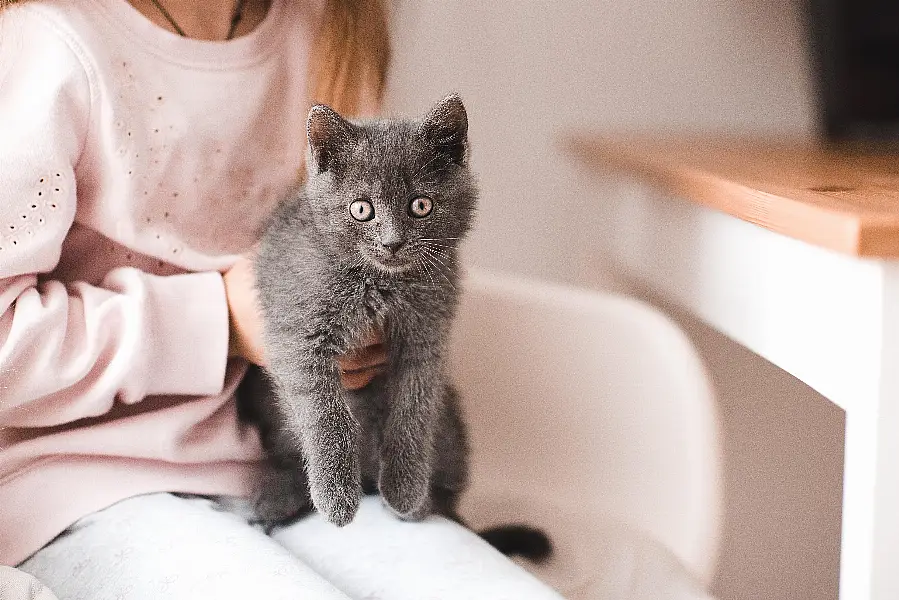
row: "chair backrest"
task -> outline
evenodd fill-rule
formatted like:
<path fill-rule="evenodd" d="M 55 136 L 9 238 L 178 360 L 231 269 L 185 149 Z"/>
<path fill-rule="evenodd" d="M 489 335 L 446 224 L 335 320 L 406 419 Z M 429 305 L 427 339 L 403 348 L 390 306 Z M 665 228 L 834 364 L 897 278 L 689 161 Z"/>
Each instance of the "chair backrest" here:
<path fill-rule="evenodd" d="M 719 428 L 712 386 L 696 351 L 678 327 L 655 309 L 628 298 L 473 270 L 468 273 L 453 342 L 453 376 L 461 392 L 472 443 L 472 485 L 462 510 L 476 524 L 508 519 L 510 510 L 521 518 L 538 520 L 566 545 L 589 544 L 588 530 L 607 520 L 624 522 L 660 542 L 700 581 L 708 584 L 715 566 L 721 514 L 721 490 Z M 484 513 L 491 501 L 495 509 L 492 516 Z"/>

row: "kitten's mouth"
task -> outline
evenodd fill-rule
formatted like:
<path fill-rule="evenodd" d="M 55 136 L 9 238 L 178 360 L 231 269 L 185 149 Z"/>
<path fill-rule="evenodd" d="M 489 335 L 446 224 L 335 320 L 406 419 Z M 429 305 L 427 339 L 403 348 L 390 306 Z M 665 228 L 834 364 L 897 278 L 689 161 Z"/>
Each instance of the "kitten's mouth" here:
<path fill-rule="evenodd" d="M 380 270 L 392 274 L 406 271 L 413 266 L 413 261 L 408 257 L 395 255 L 376 255 L 373 253 L 366 253 L 370 261 Z"/>

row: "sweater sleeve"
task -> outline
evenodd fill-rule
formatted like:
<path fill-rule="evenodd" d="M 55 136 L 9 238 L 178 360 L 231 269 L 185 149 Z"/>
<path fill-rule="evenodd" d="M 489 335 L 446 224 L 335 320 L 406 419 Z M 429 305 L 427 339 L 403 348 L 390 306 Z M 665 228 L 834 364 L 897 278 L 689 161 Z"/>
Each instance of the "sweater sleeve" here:
<path fill-rule="evenodd" d="M 78 201 L 76 167 L 91 121 L 92 89 L 89 73 L 69 39 L 27 5 L 6 10 L 0 19 L 0 427 L 53 426 L 107 413 L 115 401 L 133 403 L 153 394 L 197 395 L 218 393 L 223 389 L 228 349 L 228 313 L 221 274 L 214 272 L 157 277 L 132 268 L 113 269 L 98 286 L 81 283 L 65 283 L 45 277 L 59 264 L 63 243 L 74 221 Z"/>

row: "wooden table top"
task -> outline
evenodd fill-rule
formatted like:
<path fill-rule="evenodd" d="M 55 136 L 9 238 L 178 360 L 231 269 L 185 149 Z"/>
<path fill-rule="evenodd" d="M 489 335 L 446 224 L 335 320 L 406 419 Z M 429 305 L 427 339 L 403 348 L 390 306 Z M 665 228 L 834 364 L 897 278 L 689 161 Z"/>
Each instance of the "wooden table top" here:
<path fill-rule="evenodd" d="M 714 137 L 676 137 L 580 135 L 564 140 L 565 151 L 590 168 L 606 171 L 619 171 L 645 180 L 672 194 L 805 242 L 859 257 L 899 258 L 899 152 L 864 152 L 846 147 L 841 148 L 788 140 L 760 140 Z"/>

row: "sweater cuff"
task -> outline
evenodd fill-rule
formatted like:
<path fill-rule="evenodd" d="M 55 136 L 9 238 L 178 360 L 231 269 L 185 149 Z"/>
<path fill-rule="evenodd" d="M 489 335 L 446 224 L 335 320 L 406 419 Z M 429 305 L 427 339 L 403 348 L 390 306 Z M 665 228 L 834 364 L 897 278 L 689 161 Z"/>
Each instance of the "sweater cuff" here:
<path fill-rule="evenodd" d="M 150 356 L 147 395 L 169 394 L 176 395 L 215 395 L 223 391 L 228 352 L 229 336 L 228 310 L 222 276 L 215 271 L 162 277 L 148 276 L 151 312 L 150 325 Z"/>

